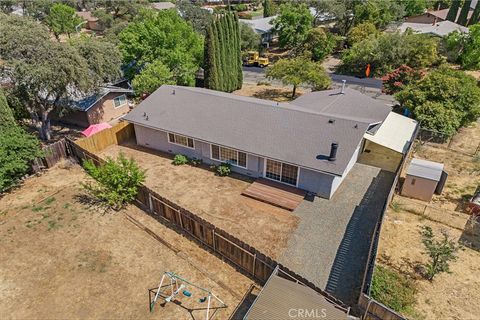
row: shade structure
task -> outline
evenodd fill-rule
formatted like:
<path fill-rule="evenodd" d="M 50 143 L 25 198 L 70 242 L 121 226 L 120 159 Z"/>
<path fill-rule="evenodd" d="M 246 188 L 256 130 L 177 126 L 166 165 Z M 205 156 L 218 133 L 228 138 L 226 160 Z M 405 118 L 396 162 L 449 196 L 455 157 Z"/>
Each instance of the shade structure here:
<path fill-rule="evenodd" d="M 83 131 L 81 133 L 87 137 L 89 137 L 105 129 L 113 127 L 107 123 L 101 123 L 99 124 L 95 124 L 91 125 L 86 129 Z"/>

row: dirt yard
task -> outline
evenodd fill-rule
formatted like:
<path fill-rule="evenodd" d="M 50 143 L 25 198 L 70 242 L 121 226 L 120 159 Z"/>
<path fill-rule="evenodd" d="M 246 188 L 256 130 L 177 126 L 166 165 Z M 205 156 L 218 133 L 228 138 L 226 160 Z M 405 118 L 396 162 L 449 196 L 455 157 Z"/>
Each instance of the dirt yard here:
<path fill-rule="evenodd" d="M 227 308 L 217 310 L 214 319 L 226 319 L 233 311 L 252 282 L 229 265 L 209 254 L 192 242 L 154 220 L 133 205 L 120 212 L 100 213 L 82 202 L 80 182 L 86 178 L 86 174 L 76 165 L 52 168 L 41 176 L 28 179 L 23 186 L 0 199 L 0 296 L 0 314 L 2 318 L 126 318 L 203 319 L 205 303 L 200 303 L 201 293 L 189 288 L 193 294 L 191 298 L 180 295 L 177 303 L 170 303 L 165 306 L 157 304 L 153 313 L 149 314 L 148 289 L 157 287 L 163 271 L 172 271 L 205 288 L 209 288 L 227 304 Z"/>
<path fill-rule="evenodd" d="M 407 317 L 423 319 L 471 319 L 478 318 L 478 306 L 480 302 L 480 229 L 478 225 L 471 234 L 470 215 L 463 212 L 465 201 L 471 197 L 480 183 L 480 161 L 478 156 L 473 156 L 480 142 L 480 124 L 476 123 L 472 126 L 463 129 L 454 137 L 450 144 L 427 143 L 415 146 L 414 157 L 445 163 L 445 169 L 449 175 L 442 195 L 437 195 L 428 203 L 395 195 L 382 227 L 377 259 L 377 263 L 389 266 L 414 280 L 418 291 L 416 295 L 415 312 Z M 427 281 L 417 272 L 418 266 L 426 262 L 423 246 L 419 232 L 421 225 L 430 225 L 436 234 L 440 236 L 440 230 L 446 231 L 464 247 L 458 252 L 458 259 L 450 264 L 451 273 L 444 273 L 436 276 L 432 282 Z"/>
<path fill-rule="evenodd" d="M 253 180 L 245 176 L 234 174 L 227 177 L 219 177 L 206 166 L 200 167 L 193 167 L 188 165 L 178 166 L 172 165 L 172 156 L 137 146 L 118 146 L 114 145 L 107 148 L 99 155 L 103 157 L 109 156 L 115 157 L 122 151 L 126 156 L 135 158 L 140 166 L 147 170 L 146 185 L 154 190 L 164 197 L 182 206 L 235 236 L 268 255 L 274 258 L 278 257 L 286 247 L 288 239 L 297 225 L 299 219 L 290 212 L 262 202 L 241 195 L 242 191 L 248 187 Z"/>
<path fill-rule="evenodd" d="M 241 89 L 233 92 L 236 95 L 252 97 L 279 102 L 287 102 L 293 100 L 291 96 L 292 92 L 292 88 L 288 86 L 278 87 L 277 86 L 259 85 L 244 84 Z M 306 92 L 303 88 L 297 88 L 295 98 L 299 97 Z"/>
<path fill-rule="evenodd" d="M 448 144 L 441 145 L 432 143 L 426 143 L 416 147 L 414 156 L 423 159 L 444 163 L 448 178 L 444 189 L 441 195 L 435 195 L 430 204 L 434 206 L 451 210 L 463 211 L 464 207 L 465 201 L 469 200 L 480 183 L 480 152 L 475 156 L 469 156 L 474 154 L 480 143 L 480 124 L 478 122 L 469 127 L 461 129 L 454 137 L 448 148 Z"/>
<path fill-rule="evenodd" d="M 453 238 L 458 239 L 462 236 L 462 231 L 427 219 L 423 217 L 403 210 L 396 211 L 388 210 L 382 229 L 378 252 L 377 263 L 389 266 L 406 275 L 415 279 L 417 289 L 415 309 L 416 314 L 407 316 L 411 318 L 426 319 L 478 319 L 478 306 L 480 302 L 480 252 L 464 246 L 458 253 L 458 260 L 450 264 L 451 273 L 444 273 L 436 276 L 432 282 L 424 279 L 414 271 L 418 265 L 426 261 L 419 232 L 420 226 L 425 225 L 431 226 L 435 233 L 439 236 L 441 228 L 447 231 Z"/>

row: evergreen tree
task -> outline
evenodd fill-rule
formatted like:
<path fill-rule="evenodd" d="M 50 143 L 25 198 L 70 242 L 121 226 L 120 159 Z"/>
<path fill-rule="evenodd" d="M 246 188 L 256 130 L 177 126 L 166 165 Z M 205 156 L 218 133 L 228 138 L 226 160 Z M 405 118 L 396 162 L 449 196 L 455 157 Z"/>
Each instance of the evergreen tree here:
<path fill-rule="evenodd" d="M 205 86 L 208 88 L 221 91 L 230 92 L 240 88 L 243 78 L 241 66 L 240 38 L 238 22 L 238 18 L 231 13 L 225 13 L 216 17 L 207 30 L 207 35 L 205 45 Z"/>
<path fill-rule="evenodd" d="M 461 10 L 457 23 L 461 25 L 466 26 L 468 22 L 468 14 L 470 10 L 470 7 L 472 0 L 466 0 Z"/>
<path fill-rule="evenodd" d="M 263 16 L 265 17 L 269 17 L 275 15 L 275 9 L 273 4 L 271 0 L 264 0 L 263 3 Z"/>
<path fill-rule="evenodd" d="M 461 0 L 453 0 L 450 8 L 447 14 L 447 15 L 446 19 L 450 21 L 455 22 L 456 20 L 457 14 L 461 4 Z"/>
<path fill-rule="evenodd" d="M 476 5 L 476 6 L 470 19 L 468 25 L 472 25 L 478 23 L 480 20 L 480 4 L 478 1 Z"/>

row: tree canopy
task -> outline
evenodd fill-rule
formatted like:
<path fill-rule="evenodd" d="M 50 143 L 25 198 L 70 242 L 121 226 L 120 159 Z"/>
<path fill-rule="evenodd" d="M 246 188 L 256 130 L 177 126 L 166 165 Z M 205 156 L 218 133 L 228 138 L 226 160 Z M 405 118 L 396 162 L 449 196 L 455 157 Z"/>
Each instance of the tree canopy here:
<path fill-rule="evenodd" d="M 208 25 L 212 22 L 213 16 L 210 12 L 204 9 L 200 6 L 191 2 L 188 0 L 181 0 L 176 2 L 176 6 L 179 11 L 184 19 L 191 24 L 194 30 L 205 36 L 206 34 Z"/>
<path fill-rule="evenodd" d="M 0 32 L 3 36 L 0 42 L 0 56 L 10 68 L 5 68 L 0 72 L 5 76 L 10 77 L 14 84 L 11 93 L 28 111 L 32 119 L 37 122 L 41 139 L 50 139 L 50 114 L 56 107 L 60 112 L 64 106 L 62 102 L 69 98 L 71 94 L 79 95 L 91 94 L 107 81 L 117 78 L 120 74 L 120 54 L 116 47 L 92 38 L 79 39 L 71 43 L 60 43 L 49 40 L 48 31 L 39 24 L 34 22 L 29 18 L 12 16 L 0 20 Z M 32 35 L 39 35 L 38 39 L 32 38 Z"/>
<path fill-rule="evenodd" d="M 176 83 L 180 85 L 193 85 L 195 80 L 195 74 L 202 62 L 203 52 L 203 40 L 201 36 L 193 30 L 192 26 L 185 21 L 173 10 L 163 10 L 159 12 L 150 10 L 143 12 L 143 19 L 130 23 L 120 34 L 120 49 L 122 53 L 125 64 L 129 67 L 127 71 L 127 76 L 131 77 L 138 72 L 146 65 L 155 61 L 159 60 L 170 69 L 174 76 Z"/>
<path fill-rule="evenodd" d="M 46 22 L 49 27 L 54 34 L 58 40 L 61 34 L 66 34 L 70 37 L 71 33 L 75 32 L 75 27 L 80 24 L 83 20 L 77 15 L 75 9 L 67 5 L 59 3 L 56 3 L 51 7 L 47 17 Z"/>
<path fill-rule="evenodd" d="M 461 126 L 465 126 L 474 121 L 480 116 L 480 89 L 477 84 L 476 80 L 472 76 L 466 75 L 463 71 L 453 70 L 445 66 L 439 69 L 430 72 L 422 79 L 412 85 L 409 85 L 400 92 L 395 95 L 397 99 L 403 107 L 408 108 L 413 114 L 415 118 L 421 122 L 422 127 L 442 133 L 448 136 L 452 136 Z"/>
<path fill-rule="evenodd" d="M 464 69 L 480 70 L 480 24 L 476 24 L 469 27 L 469 33 L 462 33 L 455 31 L 449 34 L 445 39 L 446 46 L 448 55 L 449 55 L 450 59 L 461 64 Z"/>
<path fill-rule="evenodd" d="M 337 44 L 337 37 L 322 27 L 317 27 L 310 30 L 308 34 L 304 45 L 306 50 L 311 54 L 312 60 L 317 61 L 323 61 L 328 55 L 332 53 L 335 48 Z"/>
<path fill-rule="evenodd" d="M 342 57 L 342 65 L 340 69 L 344 72 L 364 77 L 366 65 L 370 64 L 373 76 L 382 76 L 390 72 L 404 64 L 416 68 L 424 68 L 437 62 L 439 58 L 437 50 L 438 46 L 438 39 L 426 35 L 409 33 L 397 33 L 384 33 L 377 35 L 373 35 L 364 40 L 354 44 L 351 48 L 345 51 Z"/>
<path fill-rule="evenodd" d="M 134 89 L 137 95 L 148 94 L 152 93 L 163 84 L 176 84 L 172 73 L 168 67 L 159 60 L 157 60 L 152 63 L 147 65 L 141 72 L 141 73 L 135 76 L 132 83 Z"/>
<path fill-rule="evenodd" d="M 263 17 L 269 17 L 275 15 L 276 12 L 274 2 L 273 4 L 272 0 L 264 0 L 263 3 Z"/>
<path fill-rule="evenodd" d="M 274 31 L 278 33 L 279 43 L 280 47 L 290 49 L 298 47 L 304 43 L 307 37 L 309 31 L 312 27 L 313 22 L 313 18 L 308 7 L 304 4 L 298 4 L 288 3 L 280 6 L 280 14 L 271 22 L 273 26 Z"/>
<path fill-rule="evenodd" d="M 351 46 L 367 38 L 372 35 L 377 35 L 379 32 L 373 23 L 369 22 L 365 22 L 360 24 L 359 24 L 351 29 L 347 36 L 347 42 L 349 46 Z"/>
<path fill-rule="evenodd" d="M 256 33 L 248 24 L 241 22 L 240 23 L 240 41 L 241 50 L 244 51 L 253 50 L 257 50 L 260 46 L 261 39 L 259 34 Z"/>
<path fill-rule="evenodd" d="M 328 88 L 332 81 L 319 62 L 314 62 L 304 57 L 299 57 L 291 59 L 282 59 L 276 62 L 273 66 L 268 68 L 266 73 L 267 77 L 274 79 L 281 80 L 284 85 L 293 85 L 292 98 L 295 97 L 297 87 L 302 84 L 307 84 L 313 87 L 314 90 L 322 90 Z"/>

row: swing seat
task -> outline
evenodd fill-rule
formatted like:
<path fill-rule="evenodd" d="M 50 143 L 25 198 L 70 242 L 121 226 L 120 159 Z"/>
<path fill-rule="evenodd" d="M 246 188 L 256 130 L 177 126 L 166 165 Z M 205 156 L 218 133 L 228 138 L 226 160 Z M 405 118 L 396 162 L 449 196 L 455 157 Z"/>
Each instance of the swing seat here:
<path fill-rule="evenodd" d="M 191 297 L 192 293 L 186 290 L 184 290 L 183 293 L 183 295 L 187 297 Z"/>
<path fill-rule="evenodd" d="M 202 297 L 204 298 L 200 298 L 199 301 L 200 303 L 204 303 L 207 299 L 207 297 Z"/>

